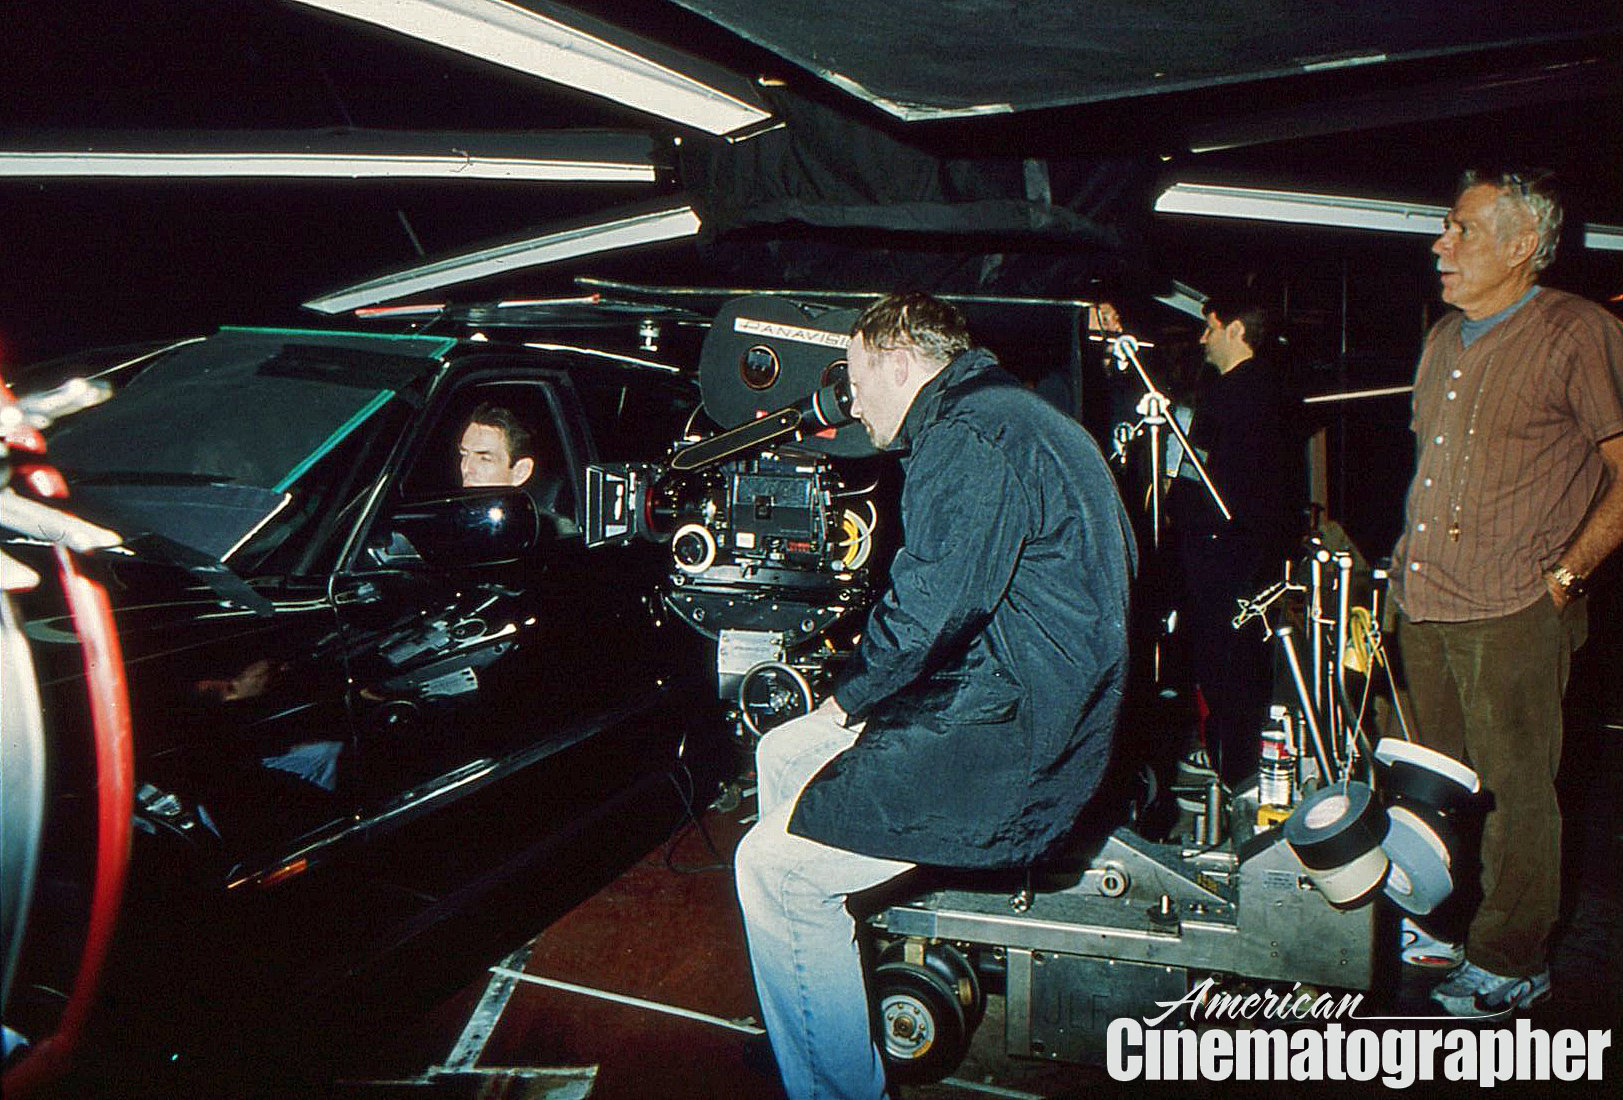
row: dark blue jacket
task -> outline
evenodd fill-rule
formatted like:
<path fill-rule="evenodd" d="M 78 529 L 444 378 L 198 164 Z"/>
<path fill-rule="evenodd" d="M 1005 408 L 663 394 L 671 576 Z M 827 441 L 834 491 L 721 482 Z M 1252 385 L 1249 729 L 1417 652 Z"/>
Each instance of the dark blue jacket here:
<path fill-rule="evenodd" d="M 791 820 L 791 832 L 849 850 L 919 863 L 971 869 L 1027 864 L 1064 837 L 1099 784 L 1109 757 L 1126 674 L 1128 591 L 1136 556 L 1126 512 L 1099 448 L 1080 425 L 1016 383 L 985 350 L 975 349 L 955 359 L 916 396 L 896 440 L 906 472 L 901 503 L 903 543 L 850 666 L 834 690 L 840 705 L 867 725 L 853 747 L 829 763 L 804 791 Z"/>

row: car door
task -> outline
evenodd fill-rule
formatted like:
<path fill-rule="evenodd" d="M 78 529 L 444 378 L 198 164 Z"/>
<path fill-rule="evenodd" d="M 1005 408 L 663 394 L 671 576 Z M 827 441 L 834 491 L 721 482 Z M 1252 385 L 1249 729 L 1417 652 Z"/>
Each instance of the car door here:
<path fill-rule="evenodd" d="M 623 669 L 602 624 L 613 615 L 608 601 L 627 598 L 583 546 L 576 507 L 581 482 L 578 428 L 566 419 L 556 391 L 562 378 L 528 361 L 486 357 L 440 386 L 414 443 L 387 486 L 355 554 L 333 581 L 358 738 L 355 765 L 365 800 L 374 812 L 406 811 L 412 802 L 453 801 L 458 790 L 485 781 L 496 770 L 561 750 L 599 733 L 639 691 L 653 687 Z M 493 490 L 462 488 L 456 450 L 472 410 L 495 405 L 510 409 L 526 423 L 535 440 L 534 503 L 543 521 L 533 547 L 507 561 L 426 560 L 394 526 L 394 518 L 414 501 L 489 495 Z"/>
<path fill-rule="evenodd" d="M 116 612 L 128 677 L 144 820 L 167 835 L 187 837 L 212 862 L 205 870 L 231 880 L 269 866 L 353 815 L 344 764 L 354 745 L 340 627 L 328 585 L 337 551 L 410 419 L 413 389 L 448 342 L 442 338 L 383 341 L 364 335 L 229 329 L 159 357 L 111 401 L 64 425 L 51 439 L 73 486 L 74 508 L 121 533 L 125 544 L 97 558 Z M 48 615 L 34 625 L 43 645 L 73 644 Z"/>

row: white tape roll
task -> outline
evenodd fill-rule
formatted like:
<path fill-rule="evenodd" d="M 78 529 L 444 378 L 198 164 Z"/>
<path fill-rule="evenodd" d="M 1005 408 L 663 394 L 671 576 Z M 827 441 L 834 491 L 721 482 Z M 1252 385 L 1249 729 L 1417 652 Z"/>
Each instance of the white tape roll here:
<path fill-rule="evenodd" d="M 1388 810 L 1389 830 L 1381 846 L 1392 864 L 1383 890 L 1395 905 L 1414 915 L 1427 915 L 1448 898 L 1454 889 L 1451 855 L 1434 822 L 1427 820 L 1427 815 L 1399 805 Z"/>

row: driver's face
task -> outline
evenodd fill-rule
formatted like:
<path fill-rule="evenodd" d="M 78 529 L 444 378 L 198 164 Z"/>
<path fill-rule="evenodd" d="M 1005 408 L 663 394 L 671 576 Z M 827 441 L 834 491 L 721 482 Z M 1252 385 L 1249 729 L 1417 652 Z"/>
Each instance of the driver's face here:
<path fill-rule="evenodd" d="M 463 488 L 514 486 L 521 484 L 529 472 L 529 462 L 515 464 L 510 453 L 508 441 L 504 432 L 495 426 L 471 422 L 465 430 L 459 445 L 460 474 Z"/>

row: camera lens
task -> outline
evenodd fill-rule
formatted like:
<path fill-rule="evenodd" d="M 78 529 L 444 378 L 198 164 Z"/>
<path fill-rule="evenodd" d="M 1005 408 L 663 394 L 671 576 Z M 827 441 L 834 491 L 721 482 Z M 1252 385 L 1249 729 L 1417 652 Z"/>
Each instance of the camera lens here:
<path fill-rule="evenodd" d="M 756 391 L 768 389 L 776 383 L 781 372 L 781 365 L 778 355 L 772 348 L 762 345 L 756 345 L 746 350 L 740 365 L 740 375 L 747 386 Z"/>
<path fill-rule="evenodd" d="M 676 542 L 673 549 L 674 554 L 679 563 L 690 566 L 695 565 L 702 561 L 705 554 L 705 548 L 701 540 L 690 533 Z"/>
<path fill-rule="evenodd" d="M 696 574 L 708 569 L 715 561 L 717 545 L 713 534 L 705 526 L 689 523 L 673 534 L 672 551 L 677 568 L 687 573 Z"/>

